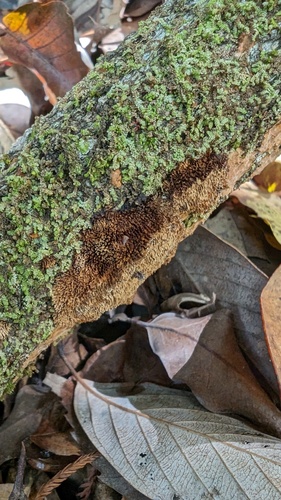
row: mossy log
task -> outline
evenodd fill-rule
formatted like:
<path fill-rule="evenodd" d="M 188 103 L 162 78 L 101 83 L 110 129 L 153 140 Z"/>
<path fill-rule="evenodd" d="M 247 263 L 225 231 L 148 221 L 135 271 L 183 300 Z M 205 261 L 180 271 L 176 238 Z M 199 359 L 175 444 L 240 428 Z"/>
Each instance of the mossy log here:
<path fill-rule="evenodd" d="M 280 2 L 276 0 L 261 1 L 167 0 L 116 52 L 102 59 L 91 73 L 65 96 L 47 117 L 41 117 L 2 159 L 0 175 L 0 231 L 1 235 L 0 290 L 1 351 L 0 356 L 1 395 L 8 391 L 41 351 L 75 324 L 96 319 L 106 310 L 129 301 L 142 281 L 173 256 L 179 242 L 194 230 L 235 187 L 280 154 L 281 134 L 281 72 Z"/>

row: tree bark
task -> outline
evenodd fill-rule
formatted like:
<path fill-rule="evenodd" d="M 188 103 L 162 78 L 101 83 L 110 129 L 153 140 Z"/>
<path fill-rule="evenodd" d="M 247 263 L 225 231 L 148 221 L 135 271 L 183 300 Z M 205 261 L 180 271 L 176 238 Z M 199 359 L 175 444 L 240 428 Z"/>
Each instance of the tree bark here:
<path fill-rule="evenodd" d="M 280 70 L 281 55 L 280 14 L 277 1 L 247 1 L 167 0 L 115 53 L 104 58 L 88 76 L 67 94 L 47 117 L 41 117 L 2 159 L 0 175 L 0 227 L 1 239 L 0 284 L 0 313 L 2 344 L 0 359 L 1 394 L 10 390 L 17 379 L 43 349 L 77 323 L 96 319 L 106 310 L 130 301 L 137 287 L 153 272 L 172 257 L 179 242 L 196 228 L 233 189 L 280 154 L 281 127 Z"/>

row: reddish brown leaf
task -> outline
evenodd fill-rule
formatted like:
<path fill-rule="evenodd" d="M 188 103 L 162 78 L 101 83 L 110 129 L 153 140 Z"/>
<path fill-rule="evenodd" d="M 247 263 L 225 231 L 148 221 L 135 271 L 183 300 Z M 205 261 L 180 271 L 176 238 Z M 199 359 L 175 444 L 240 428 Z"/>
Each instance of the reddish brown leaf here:
<path fill-rule="evenodd" d="M 261 297 L 261 307 L 264 330 L 269 351 L 278 381 L 280 392 L 280 398 L 281 396 L 281 265 L 272 276 L 262 292 Z"/>
<path fill-rule="evenodd" d="M 2 21 L 6 28 L 2 33 L 0 41 L 1 47 L 11 61 L 21 64 L 37 71 L 46 82 L 53 93 L 57 96 L 63 96 L 75 84 L 86 75 L 88 70 L 82 61 L 74 43 L 73 24 L 71 19 L 63 2 L 57 1 L 51 1 L 45 4 L 35 3 L 29 3 L 6 15 Z"/>

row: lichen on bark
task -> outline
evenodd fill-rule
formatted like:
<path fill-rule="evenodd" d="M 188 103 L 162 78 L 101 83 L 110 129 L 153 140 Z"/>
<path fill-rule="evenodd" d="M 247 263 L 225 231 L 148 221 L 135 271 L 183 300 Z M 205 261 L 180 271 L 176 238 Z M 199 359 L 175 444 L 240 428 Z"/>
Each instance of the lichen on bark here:
<path fill-rule="evenodd" d="M 18 370 L 13 365 L 13 352 L 19 352 L 28 343 L 34 346 L 48 336 L 53 327 L 52 287 L 56 276 L 70 268 L 74 253 L 80 250 L 80 233 L 91 226 L 94 217 L 108 209 L 121 210 L 140 205 L 150 196 L 161 191 L 165 179 L 181 162 L 202 157 L 209 151 L 224 155 L 239 147 L 246 151 L 256 148 L 264 134 L 277 119 L 281 110 L 280 90 L 281 84 L 280 69 L 280 14 L 278 1 L 209 1 L 167 0 L 135 34 L 129 37 L 115 53 L 102 59 L 93 71 L 60 102 L 49 116 L 40 118 L 2 161 L 0 176 L 1 201 L 0 206 L 1 259 L 0 264 L 0 321 L 11 325 L 17 334 L 3 340 L 3 350 L 0 358 L 1 370 Z M 120 170 L 121 186 L 117 188 L 111 181 L 112 170 Z"/>

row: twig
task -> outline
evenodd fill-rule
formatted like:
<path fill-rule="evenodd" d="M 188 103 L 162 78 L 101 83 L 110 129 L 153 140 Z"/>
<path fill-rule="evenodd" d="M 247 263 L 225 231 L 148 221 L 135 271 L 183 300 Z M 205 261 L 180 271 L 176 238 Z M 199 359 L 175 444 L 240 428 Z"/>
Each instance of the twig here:
<path fill-rule="evenodd" d="M 16 478 L 14 484 L 13 489 L 9 497 L 9 500 L 24 500 L 27 498 L 24 492 L 24 488 L 23 484 L 24 474 L 26 463 L 26 452 L 25 447 L 23 441 L 21 444 L 21 450 L 19 458 L 18 463 Z"/>

